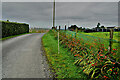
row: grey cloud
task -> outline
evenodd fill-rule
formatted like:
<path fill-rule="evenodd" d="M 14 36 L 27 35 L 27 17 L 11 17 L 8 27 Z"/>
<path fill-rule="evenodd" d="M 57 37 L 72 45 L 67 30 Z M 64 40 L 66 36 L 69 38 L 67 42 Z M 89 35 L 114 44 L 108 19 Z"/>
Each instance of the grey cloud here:
<path fill-rule="evenodd" d="M 56 0 L 56 2 L 118 2 L 120 0 Z M 2 0 L 2 2 L 53 2 L 55 0 Z"/>
<path fill-rule="evenodd" d="M 56 3 L 56 23 L 57 27 L 59 25 L 65 26 L 63 25 L 68 24 L 68 20 L 70 24 L 76 24 L 80 26 L 87 27 L 94 27 L 98 22 L 102 23 L 102 24 L 107 26 L 112 25 L 117 25 L 118 16 L 118 6 L 117 2 L 60 2 Z M 52 27 L 52 11 L 53 3 L 51 2 L 3 2 L 2 9 L 3 16 L 3 20 L 9 19 L 14 21 L 25 22 L 29 23 L 31 26 L 32 27 Z"/>

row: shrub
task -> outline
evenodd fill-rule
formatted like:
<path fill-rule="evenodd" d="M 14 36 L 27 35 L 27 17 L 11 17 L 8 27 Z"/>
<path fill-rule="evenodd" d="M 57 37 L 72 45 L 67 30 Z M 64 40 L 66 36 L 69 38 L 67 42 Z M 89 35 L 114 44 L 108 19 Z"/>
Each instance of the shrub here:
<path fill-rule="evenodd" d="M 16 35 L 24 33 L 29 33 L 29 25 L 24 23 L 19 23 L 6 21 L 0 21 L 1 24 L 0 25 L 2 25 L 2 38 L 14 35 Z"/>

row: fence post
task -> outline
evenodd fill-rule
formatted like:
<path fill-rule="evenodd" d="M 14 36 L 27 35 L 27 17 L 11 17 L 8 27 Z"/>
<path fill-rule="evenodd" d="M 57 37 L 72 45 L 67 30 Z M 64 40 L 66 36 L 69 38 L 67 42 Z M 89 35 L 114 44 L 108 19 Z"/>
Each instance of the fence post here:
<path fill-rule="evenodd" d="M 57 31 L 57 27 L 56 25 L 56 29 Z"/>
<path fill-rule="evenodd" d="M 58 32 L 58 55 L 59 53 L 59 30 Z"/>
<path fill-rule="evenodd" d="M 59 37 L 60 27 L 59 25 L 58 36 L 58 55 L 60 51 L 59 50 Z"/>
<path fill-rule="evenodd" d="M 60 30 L 60 25 L 59 27 L 59 32 Z"/>
<path fill-rule="evenodd" d="M 75 33 L 75 39 L 77 35 L 78 28 L 76 28 Z"/>
<path fill-rule="evenodd" d="M 65 32 L 66 30 L 66 24 L 65 26 Z"/>
<path fill-rule="evenodd" d="M 110 29 L 110 35 L 109 48 L 109 53 L 110 55 L 112 50 L 112 46 L 113 40 L 112 42 L 113 36 L 113 29 Z"/>

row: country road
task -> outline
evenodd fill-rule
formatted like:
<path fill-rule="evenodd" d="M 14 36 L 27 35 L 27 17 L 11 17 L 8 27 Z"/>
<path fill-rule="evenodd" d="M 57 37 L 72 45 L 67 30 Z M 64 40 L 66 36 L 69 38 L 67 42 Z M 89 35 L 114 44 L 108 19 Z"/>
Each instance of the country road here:
<path fill-rule="evenodd" d="M 42 54 L 41 45 L 41 38 L 44 34 L 45 33 L 40 34 L 42 33 L 33 33 L 31 34 L 27 34 L 14 38 L 6 40 L 2 42 L 2 77 L 5 78 L 44 78 L 46 77 L 44 69 L 43 58 L 41 52 Z"/>

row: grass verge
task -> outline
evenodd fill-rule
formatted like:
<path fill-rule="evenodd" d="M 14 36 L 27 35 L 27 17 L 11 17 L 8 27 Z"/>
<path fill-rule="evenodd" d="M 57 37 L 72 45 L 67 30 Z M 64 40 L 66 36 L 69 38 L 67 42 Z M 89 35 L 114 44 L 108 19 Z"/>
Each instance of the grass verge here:
<path fill-rule="evenodd" d="M 60 45 L 60 52 L 58 55 L 58 43 L 57 39 L 55 39 L 53 34 L 50 30 L 49 32 L 45 34 L 42 38 L 43 46 L 45 50 L 47 58 L 48 58 L 48 61 L 50 65 L 56 74 L 56 78 L 60 78 L 58 79 L 65 78 L 69 78 L 73 79 L 71 78 L 87 79 L 87 76 L 83 73 L 82 69 L 79 69 L 81 68 L 74 65 L 75 59 L 73 55 L 72 56 L 70 52 L 68 52 L 68 49 L 62 47 L 64 46 Z"/>
<path fill-rule="evenodd" d="M 2 41 L 15 37 L 26 34 L 30 34 L 28 33 L 24 33 L 22 34 L 10 36 L 3 38 L 0 39 L 0 41 Z"/>

